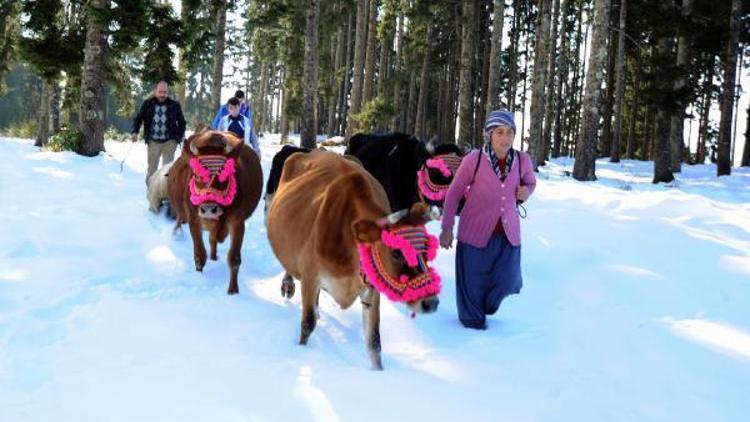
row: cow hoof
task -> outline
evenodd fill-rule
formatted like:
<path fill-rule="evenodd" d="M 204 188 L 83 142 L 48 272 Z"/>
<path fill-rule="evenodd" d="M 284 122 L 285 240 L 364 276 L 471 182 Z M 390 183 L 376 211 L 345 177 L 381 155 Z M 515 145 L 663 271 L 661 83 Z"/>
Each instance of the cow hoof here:
<path fill-rule="evenodd" d="M 216 254 L 212 254 L 210 258 L 211 260 L 216 261 L 218 260 L 218 258 Z"/>
<path fill-rule="evenodd" d="M 200 266 L 196 265 L 196 271 L 201 272 L 202 272 L 203 266 Z"/>
<path fill-rule="evenodd" d="M 291 283 L 287 283 L 287 282 L 282 283 L 281 290 L 282 297 L 289 299 L 290 299 L 294 296 L 295 290 L 295 285 L 293 281 Z"/>
<path fill-rule="evenodd" d="M 239 292 L 240 291 L 236 290 L 229 289 L 227 292 L 228 295 L 235 295 L 239 293 Z"/>

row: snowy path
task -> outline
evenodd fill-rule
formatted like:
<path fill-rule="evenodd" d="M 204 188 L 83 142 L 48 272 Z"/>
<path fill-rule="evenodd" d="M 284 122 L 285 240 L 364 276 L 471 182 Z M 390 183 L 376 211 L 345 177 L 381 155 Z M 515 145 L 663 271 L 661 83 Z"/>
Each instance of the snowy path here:
<path fill-rule="evenodd" d="M 484 333 L 461 328 L 455 318 L 453 251 L 440 250 L 436 263 L 445 283 L 438 314 L 410 319 L 404 306 L 384 302 L 381 326 L 385 372 L 371 372 L 362 341 L 360 305 L 341 311 L 323 294 L 321 320 L 307 347 L 296 346 L 299 329 L 299 296 L 287 302 L 279 294 L 282 270 L 267 245 L 261 206 L 249 221 L 242 253 L 240 296 L 227 297 L 226 243 L 219 248 L 219 262 L 209 261 L 203 274 L 193 271 L 190 235 L 172 238 L 171 223 L 147 211 L 144 182 L 145 146 L 107 142 L 110 155 L 89 159 L 66 153 L 38 152 L 29 141 L 2 139 L 0 143 L 0 382 L 0 421 L 74 421 L 479 420 L 548 421 L 655 420 L 746 421 L 750 388 L 750 170 L 734 169 L 734 175 L 716 180 L 713 166 L 687 166 L 674 187 L 650 185 L 651 163 L 627 161 L 619 165 L 597 162 L 597 183 L 579 183 L 562 175 L 573 163 L 562 158 L 544 169 L 523 225 L 524 290 L 505 302 Z M 276 135 L 262 139 L 264 175 L 278 146 Z M 124 172 L 119 161 L 127 155 Z"/>

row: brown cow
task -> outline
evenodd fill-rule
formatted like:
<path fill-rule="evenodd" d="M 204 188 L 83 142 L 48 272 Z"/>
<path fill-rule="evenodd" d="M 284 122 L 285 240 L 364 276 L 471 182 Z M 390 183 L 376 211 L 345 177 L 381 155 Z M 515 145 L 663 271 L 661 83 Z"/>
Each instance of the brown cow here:
<path fill-rule="evenodd" d="M 231 133 L 203 130 L 193 135 L 186 141 L 181 155 L 175 162 L 168 175 L 169 199 L 177 216 L 176 231 L 185 221 L 189 225 L 194 248 L 194 259 L 197 271 L 202 271 L 207 258 L 201 230 L 209 230 L 210 258 L 217 261 L 217 242 L 222 243 L 228 234 L 232 237 L 227 259 L 230 270 L 228 294 L 235 294 L 239 292 L 237 279 L 241 260 L 240 252 L 245 230 L 245 220 L 249 218 L 259 202 L 262 188 L 262 173 L 259 159 L 252 149 Z"/>
<path fill-rule="evenodd" d="M 302 314 L 300 344 L 305 344 L 316 325 L 318 296 L 321 289 L 329 293 L 342 308 L 348 308 L 359 295 L 362 301 L 365 338 L 373 368 L 381 369 L 379 325 L 379 289 L 391 299 L 405 302 L 414 312 L 429 313 L 437 309 L 440 278 L 426 263 L 434 257 L 437 240 L 425 232 L 424 223 L 429 218 L 426 204 L 415 204 L 410 211 L 404 210 L 391 215 L 388 199 L 382 186 L 358 163 L 331 152 L 315 150 L 307 154 L 293 154 L 286 161 L 268 216 L 268 235 L 272 249 L 286 271 L 301 282 L 302 298 Z M 366 281 L 361 277 L 360 266 L 367 276 Z"/>

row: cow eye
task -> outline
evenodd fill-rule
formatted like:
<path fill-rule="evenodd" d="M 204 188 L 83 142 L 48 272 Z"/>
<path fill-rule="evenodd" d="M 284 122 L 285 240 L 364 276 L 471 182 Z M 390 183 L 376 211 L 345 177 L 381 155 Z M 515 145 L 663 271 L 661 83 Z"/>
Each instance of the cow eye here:
<path fill-rule="evenodd" d="M 391 258 L 397 261 L 403 261 L 404 259 L 403 254 L 398 250 L 392 250 L 391 253 Z"/>

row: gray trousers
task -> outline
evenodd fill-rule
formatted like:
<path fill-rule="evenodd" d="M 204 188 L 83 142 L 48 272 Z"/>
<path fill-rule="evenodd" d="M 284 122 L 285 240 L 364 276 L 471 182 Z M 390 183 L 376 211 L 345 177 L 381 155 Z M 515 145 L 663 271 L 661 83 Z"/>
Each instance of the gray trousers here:
<path fill-rule="evenodd" d="M 164 142 L 157 142 L 152 140 L 147 142 L 147 156 L 148 168 L 146 176 L 146 183 L 148 187 L 148 181 L 151 175 L 160 167 L 160 158 L 162 166 L 173 161 L 177 146 L 177 142 L 173 140 L 168 140 Z"/>

